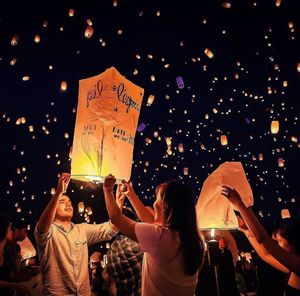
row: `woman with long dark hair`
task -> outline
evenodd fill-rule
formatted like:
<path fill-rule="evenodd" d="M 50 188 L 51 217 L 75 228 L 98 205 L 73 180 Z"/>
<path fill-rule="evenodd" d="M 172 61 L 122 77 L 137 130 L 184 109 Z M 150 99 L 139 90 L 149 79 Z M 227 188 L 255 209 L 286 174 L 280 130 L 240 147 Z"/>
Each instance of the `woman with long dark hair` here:
<path fill-rule="evenodd" d="M 159 185 L 156 190 L 156 200 L 154 204 L 154 216 L 140 204 L 138 214 L 144 213 L 145 219 L 140 219 L 143 221 L 148 220 L 149 223 L 138 223 L 128 218 L 122 214 L 116 203 L 113 193 L 113 188 L 116 181 L 114 177 L 110 175 L 104 180 L 104 190 L 106 205 L 110 218 L 113 224 L 118 227 L 120 231 L 132 239 L 138 241 L 144 254 L 142 273 L 142 295 L 194 295 L 197 279 L 198 271 L 202 262 L 203 250 L 202 242 L 197 229 L 195 207 L 194 201 L 191 192 L 187 186 L 177 181 L 172 181 Z M 134 194 L 132 188 L 127 188 L 130 194 Z M 130 187 L 128 183 L 125 185 Z"/>

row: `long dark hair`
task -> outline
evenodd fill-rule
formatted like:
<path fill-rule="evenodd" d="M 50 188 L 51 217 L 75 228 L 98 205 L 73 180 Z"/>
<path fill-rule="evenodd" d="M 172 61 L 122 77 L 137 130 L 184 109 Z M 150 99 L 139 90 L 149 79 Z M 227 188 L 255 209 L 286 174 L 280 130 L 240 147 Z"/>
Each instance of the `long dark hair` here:
<path fill-rule="evenodd" d="M 196 220 L 195 204 L 192 193 L 188 187 L 180 182 L 176 181 L 171 181 L 161 184 L 158 188 L 160 188 L 164 206 L 165 218 L 171 228 L 178 231 L 181 243 L 181 251 L 182 249 L 185 264 L 184 268 L 186 275 L 194 275 L 201 265 L 203 254 L 203 244 L 198 232 Z"/>

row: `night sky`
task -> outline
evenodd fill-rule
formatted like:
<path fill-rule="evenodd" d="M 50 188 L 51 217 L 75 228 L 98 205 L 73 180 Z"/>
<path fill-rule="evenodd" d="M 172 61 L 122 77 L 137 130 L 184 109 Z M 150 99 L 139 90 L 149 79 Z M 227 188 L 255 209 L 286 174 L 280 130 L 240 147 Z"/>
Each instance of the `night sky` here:
<path fill-rule="evenodd" d="M 69 152 L 72 145 L 78 95 L 78 80 L 99 74 L 112 66 L 128 79 L 146 90 L 138 124 L 145 124 L 145 130 L 136 133 L 132 172 L 132 182 L 137 193 L 148 206 L 153 203 L 155 185 L 169 179 L 178 178 L 189 184 L 197 198 L 205 178 L 225 161 L 241 161 L 243 165 L 254 194 L 254 209 L 266 227 L 272 225 L 281 218 L 281 210 L 287 208 L 294 216 L 300 197 L 299 183 L 300 147 L 299 118 L 300 78 L 299 15 L 295 0 L 263 0 L 257 1 L 239 0 L 227 2 L 212 0 L 202 1 L 132 1 L 128 0 L 110 1 L 60 1 L 4 1 L 0 5 L 0 143 L 1 161 L 0 172 L 0 211 L 10 213 L 12 217 L 25 218 L 33 226 L 51 196 L 51 188 L 56 187 L 58 174 L 62 172 L 70 172 Z M 85 221 L 78 213 L 77 204 L 81 200 L 94 211 L 89 220 L 99 222 L 107 219 L 101 186 L 85 183 L 71 182 L 68 192 L 74 203 L 74 221 Z M 278 134 L 272 134 L 270 128 L 272 120 L 279 120 L 280 126 Z M 89 24 L 93 27 L 93 36 L 85 38 L 85 31 Z M 227 136 L 228 144 L 223 146 L 220 141 L 221 134 Z M 13 46 L 11 42 L 14 35 L 18 35 L 18 43 Z M 184 88 L 176 83 L 177 77 L 182 77 Z M 148 107 L 147 101 L 151 94 L 155 101 Z M 61 90 L 62 81 L 68 82 L 66 91 Z M 171 138 L 171 147 L 167 147 L 166 138 Z M 210 58 L 206 53 L 207 49 L 214 55 Z M 70 9 L 74 9 L 74 16 L 70 16 Z"/>

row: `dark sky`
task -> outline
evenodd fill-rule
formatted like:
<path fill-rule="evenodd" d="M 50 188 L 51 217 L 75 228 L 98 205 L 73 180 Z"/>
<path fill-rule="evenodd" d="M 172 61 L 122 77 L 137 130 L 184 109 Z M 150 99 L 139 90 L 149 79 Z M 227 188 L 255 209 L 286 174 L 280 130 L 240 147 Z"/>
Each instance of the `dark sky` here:
<path fill-rule="evenodd" d="M 141 134 L 137 131 L 132 170 L 132 181 L 137 192 L 146 204 L 152 204 L 155 185 L 172 178 L 179 178 L 191 186 L 196 198 L 206 177 L 225 161 L 242 161 L 255 197 L 254 209 L 267 227 L 280 219 L 281 209 L 288 208 L 294 215 L 300 195 L 298 184 L 299 176 L 299 73 L 296 68 L 300 60 L 298 9 L 294 0 L 283 0 L 278 8 L 274 1 L 230 1 L 231 8 L 225 9 L 222 1 L 211 0 L 207 1 L 118 1 L 117 6 L 113 6 L 113 1 L 86 1 L 10 1 L 0 4 L 0 123 L 1 141 L 0 208 L 14 216 L 27 218 L 32 225 L 51 196 L 50 189 L 56 186 L 58 173 L 70 170 L 69 152 L 72 142 L 75 122 L 79 80 L 99 74 L 112 65 L 128 79 L 145 89 L 145 93 L 139 123 L 146 123 L 146 128 Z M 82 221 L 76 210 L 77 202 L 83 200 L 94 209 L 90 221 L 101 221 L 107 218 L 101 189 L 84 184 L 70 184 L 70 195 L 74 201 L 77 221 Z M 90 39 L 84 37 L 88 18 L 93 22 L 94 33 Z M 270 126 L 272 119 L 280 121 L 280 129 L 277 135 L 270 134 Z M 172 137 L 172 156 L 166 156 L 167 146 L 164 137 Z M 181 75 L 186 87 L 179 89 L 175 79 Z M 220 135 L 227 135 L 228 145 L 223 147 L 220 142 Z M 59 90 L 62 80 L 69 84 L 66 93 Z M 146 106 L 148 95 L 155 95 L 155 100 L 151 106 Z M 16 33 L 19 37 L 18 44 L 12 47 L 11 40 Z M 207 47 L 215 54 L 210 60 L 204 52 Z M 23 116 L 27 123 L 17 125 L 16 121 Z M 284 167 L 278 167 L 278 158 L 284 159 Z M 40 35 L 40 43 L 34 43 L 34 35 Z M 178 144 L 183 144 L 184 152 L 178 152 Z M 71 8 L 76 12 L 73 17 L 68 16 Z M 152 144 L 146 144 L 146 138 L 151 138 Z M 188 175 L 183 174 L 183 168 L 188 168 Z M 25 76 L 31 77 L 27 82 L 21 79 Z M 33 133 L 28 131 L 31 125 L 35 128 Z M 155 81 L 151 81 L 151 75 L 155 75 Z M 153 136 L 156 131 L 161 138 Z M 263 159 L 259 161 L 259 154 L 263 155 Z M 11 66 L 14 57 L 17 61 Z"/>

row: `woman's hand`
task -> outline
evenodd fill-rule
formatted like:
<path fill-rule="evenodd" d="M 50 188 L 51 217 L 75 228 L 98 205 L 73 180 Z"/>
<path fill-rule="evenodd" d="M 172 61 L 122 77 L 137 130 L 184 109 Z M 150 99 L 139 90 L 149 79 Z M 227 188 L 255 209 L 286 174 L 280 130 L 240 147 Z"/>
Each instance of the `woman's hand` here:
<path fill-rule="evenodd" d="M 115 177 L 112 175 L 110 174 L 105 178 L 103 188 L 105 190 L 113 190 L 114 184 L 115 186 L 116 181 Z"/>
<path fill-rule="evenodd" d="M 239 194 L 236 190 L 224 185 L 223 184 L 221 194 L 223 195 L 237 208 L 243 204 L 243 202 Z"/>
<path fill-rule="evenodd" d="M 132 186 L 132 183 L 131 182 L 127 182 L 124 180 L 122 180 L 122 184 L 120 188 L 121 191 L 123 195 L 128 197 L 129 198 L 134 195 L 136 195 L 136 194 Z"/>

